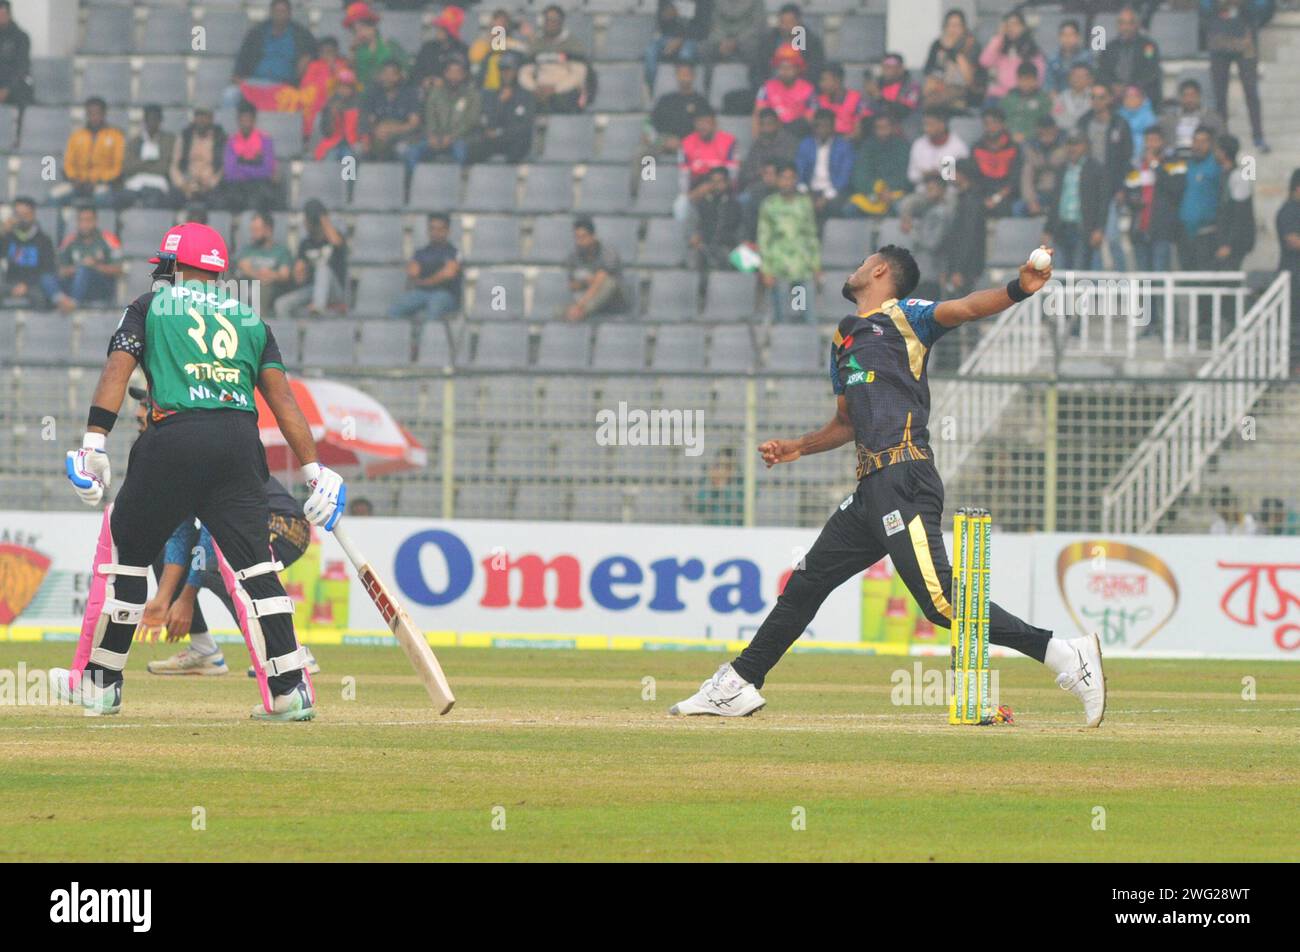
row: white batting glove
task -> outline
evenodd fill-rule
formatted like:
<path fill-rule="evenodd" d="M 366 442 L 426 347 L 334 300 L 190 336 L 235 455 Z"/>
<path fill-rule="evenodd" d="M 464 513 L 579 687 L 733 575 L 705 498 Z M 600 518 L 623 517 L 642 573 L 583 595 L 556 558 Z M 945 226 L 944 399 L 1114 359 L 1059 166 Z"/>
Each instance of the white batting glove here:
<path fill-rule="evenodd" d="M 341 476 L 332 470 L 317 463 L 308 463 L 301 468 L 302 477 L 311 490 L 311 494 L 304 505 L 304 516 L 311 524 L 322 527 L 327 531 L 331 531 L 344 512 L 346 504 L 346 486 Z"/>
<path fill-rule="evenodd" d="M 88 433 L 84 436 L 82 449 L 68 451 L 65 463 L 65 472 L 79 498 L 88 506 L 98 506 L 111 483 L 111 474 L 108 456 L 104 449 L 105 443 L 104 433 Z"/>

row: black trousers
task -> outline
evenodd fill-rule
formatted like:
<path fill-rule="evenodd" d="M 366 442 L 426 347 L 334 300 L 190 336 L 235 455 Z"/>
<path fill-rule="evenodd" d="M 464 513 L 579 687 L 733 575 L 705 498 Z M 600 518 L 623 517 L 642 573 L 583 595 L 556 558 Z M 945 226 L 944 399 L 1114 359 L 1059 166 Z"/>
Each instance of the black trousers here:
<path fill-rule="evenodd" d="M 951 624 L 951 569 L 942 535 L 943 485 L 931 460 L 895 463 L 864 478 L 854 493 L 831 517 L 798 569 L 792 573 L 782 594 L 748 646 L 732 664 L 737 673 L 757 687 L 813 619 L 829 592 L 888 555 L 895 569 L 928 619 L 936 626 L 947 629 Z M 993 603 L 990 607 L 990 643 L 1012 648 L 1042 662 L 1052 632 L 1032 626 Z M 993 563 L 992 578 L 995 586 L 999 568 Z"/>
<path fill-rule="evenodd" d="M 150 566 L 176 526 L 197 516 L 208 529 L 232 569 L 238 571 L 272 559 L 268 528 L 269 510 L 265 486 L 269 473 L 254 414 L 233 409 L 179 413 L 158 424 L 151 424 L 135 442 L 130 453 L 126 478 L 115 500 L 111 518 L 111 529 L 120 565 Z M 291 614 L 270 614 L 261 620 L 269 658 L 293 652 L 297 644 Z M 251 599 L 285 596 L 285 590 L 274 572 L 251 577 L 242 583 Z M 147 580 L 142 577 L 121 575 L 115 581 L 117 599 L 143 605 L 147 596 Z M 102 646 L 123 655 L 130 651 L 135 627 L 128 623 L 109 623 Z M 284 694 L 301 682 L 301 670 L 270 677 L 273 694 Z M 86 667 L 108 683 L 121 679 L 121 673 L 107 670 L 92 662 Z"/>
<path fill-rule="evenodd" d="M 1216 109 L 1226 127 L 1228 119 L 1228 92 L 1231 66 L 1236 63 L 1238 75 L 1243 91 L 1253 138 L 1257 143 L 1263 139 L 1262 117 L 1260 105 L 1258 74 L 1258 61 L 1235 53 L 1213 50 L 1210 54 L 1211 75 L 1214 92 Z"/>

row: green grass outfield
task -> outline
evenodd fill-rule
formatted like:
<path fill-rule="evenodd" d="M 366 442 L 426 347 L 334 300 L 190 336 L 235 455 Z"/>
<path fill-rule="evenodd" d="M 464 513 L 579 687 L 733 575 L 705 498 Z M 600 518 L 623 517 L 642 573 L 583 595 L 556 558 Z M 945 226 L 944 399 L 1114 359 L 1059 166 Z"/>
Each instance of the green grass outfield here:
<path fill-rule="evenodd" d="M 1275 662 L 1107 661 L 1110 708 L 1100 731 L 1079 730 L 1080 708 L 1032 661 L 1002 661 L 1002 699 L 1017 713 L 1015 727 L 948 727 L 944 708 L 892 704 L 890 676 L 914 659 L 837 655 L 789 655 L 768 680 L 769 708 L 745 720 L 668 718 L 665 710 L 713 671 L 721 656 L 696 652 L 445 649 L 439 654 L 459 697 L 454 712 L 438 719 L 397 648 L 339 647 L 318 649 L 325 672 L 317 678 L 319 719 L 307 724 L 267 725 L 248 720 L 256 685 L 242 674 L 243 648 L 225 646 L 239 672 L 220 678 L 155 678 L 143 672 L 145 661 L 170 653 L 164 645 L 134 647 L 121 716 L 87 719 L 79 709 L 0 705 L 0 860 L 763 860 L 1295 860 L 1300 848 L 1300 665 Z M 71 645 L 0 643 L 0 670 L 67 664 Z M 1245 677 L 1254 678 L 1257 699 L 1242 699 Z M 355 683 L 355 700 L 344 700 L 344 678 Z M 192 829 L 200 807 L 207 829 Z"/>

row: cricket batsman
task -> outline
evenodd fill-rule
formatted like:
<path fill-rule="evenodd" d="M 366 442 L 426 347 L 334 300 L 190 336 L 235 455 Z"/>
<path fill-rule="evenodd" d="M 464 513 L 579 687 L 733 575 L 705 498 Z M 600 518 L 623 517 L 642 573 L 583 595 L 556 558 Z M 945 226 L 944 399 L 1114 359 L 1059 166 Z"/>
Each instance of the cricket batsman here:
<path fill-rule="evenodd" d="M 927 429 L 930 400 L 927 371 L 930 349 L 949 329 L 996 314 L 1039 291 L 1051 277 L 1050 257 L 1043 271 L 1026 264 L 1005 288 L 976 291 L 959 299 L 937 303 L 910 297 L 920 280 L 919 269 L 909 250 L 888 244 L 868 257 L 843 285 L 842 295 L 856 306 L 856 313 L 840 321 L 832 341 L 829 372 L 837 403 L 834 418 L 818 430 L 793 439 L 770 439 L 757 447 L 768 468 L 856 442 L 858 486 L 831 517 L 749 644 L 731 663 L 722 665 L 695 695 L 671 707 L 670 714 L 747 716 L 767 703 L 759 693 L 767 675 L 807 627 L 830 591 L 887 556 L 928 619 L 939 628 L 951 627 L 951 570 L 942 535 L 944 488 L 934 464 Z M 1087 727 L 1099 726 L 1105 711 L 1105 691 L 1100 644 L 1096 634 L 1064 641 L 991 603 L 988 641 L 1013 649 L 1046 665 L 1060 686 L 1082 701 Z"/>
<path fill-rule="evenodd" d="M 340 475 L 318 464 L 315 442 L 291 392 L 274 335 L 251 308 L 226 294 L 218 280 L 229 262 L 224 238 L 211 227 L 191 222 L 169 229 L 155 258 L 154 289 L 129 305 L 108 344 L 108 357 L 92 400 L 82 447 L 68 453 L 65 470 L 78 496 L 89 505 L 98 506 L 112 481 L 104 439 L 115 423 L 133 369 L 143 366 L 152 408 L 148 427 L 131 448 L 127 476 L 112 505 L 106 507 L 94 559 L 91 588 L 73 668 L 51 670 L 52 687 L 62 696 L 103 715 L 121 711 L 123 669 L 146 603 L 148 568 L 178 525 L 197 517 L 211 534 L 219 567 L 256 670 L 263 702 L 252 715 L 267 721 L 304 721 L 314 717 L 314 695 L 292 624 L 293 607 L 276 574 L 280 567 L 269 544 L 266 457 L 259 437 L 253 389 L 258 387 L 301 466 L 310 495 L 302 510 L 308 522 L 331 530 L 345 509 L 346 491 Z"/>

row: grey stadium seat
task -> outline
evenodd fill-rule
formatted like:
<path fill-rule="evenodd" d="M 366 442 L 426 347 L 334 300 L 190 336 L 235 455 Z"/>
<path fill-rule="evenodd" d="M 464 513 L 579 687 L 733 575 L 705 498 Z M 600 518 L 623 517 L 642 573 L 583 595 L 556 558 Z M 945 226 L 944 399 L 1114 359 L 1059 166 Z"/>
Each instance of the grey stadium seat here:
<path fill-rule="evenodd" d="M 86 313 L 81 316 L 77 348 L 74 356 L 75 362 L 93 365 L 104 361 L 109 341 L 122 317 L 120 309 Z"/>
<path fill-rule="evenodd" d="M 363 366 L 404 367 L 410 363 L 412 347 L 412 327 L 409 322 L 382 319 L 360 322 L 359 330 L 358 359 Z"/>
<path fill-rule="evenodd" d="M 812 325 L 787 324 L 772 326 L 769 331 L 766 366 L 767 370 L 806 373 L 814 373 L 825 369 L 828 356 L 818 329 Z"/>
<path fill-rule="evenodd" d="M 364 163 L 358 163 L 352 195 L 352 206 L 358 210 L 389 211 L 401 209 L 404 205 L 405 165 L 396 162 L 380 163 Z"/>
<path fill-rule="evenodd" d="M 477 344 L 472 364 L 475 368 L 524 369 L 528 362 L 528 337 L 526 333 L 502 332 L 495 328 L 486 328 L 477 335 Z"/>
<path fill-rule="evenodd" d="M 644 329 L 640 324 L 626 323 L 604 323 L 597 326 L 593 362 L 595 369 L 614 371 L 640 370 L 646 366 L 646 342 Z"/>
<path fill-rule="evenodd" d="M 180 105 L 188 102 L 187 81 L 187 70 L 184 60 L 148 60 L 143 63 L 139 76 L 140 99 L 147 103 L 157 103 L 163 105 Z M 179 134 L 182 127 L 164 125 L 165 129 Z"/>
<path fill-rule="evenodd" d="M 573 38 L 581 42 L 587 51 L 593 51 L 595 46 L 594 39 L 595 35 L 594 22 L 591 14 L 566 10 L 565 27 Z"/>
<path fill-rule="evenodd" d="M 721 63 L 714 67 L 712 75 L 709 93 L 709 100 L 715 109 L 721 109 L 723 98 L 726 93 L 741 89 L 747 88 L 749 83 L 747 69 L 742 63 Z M 671 85 L 668 89 L 676 88 Z"/>
<path fill-rule="evenodd" d="M 1154 15 L 1151 23 L 1150 36 L 1157 42 L 1162 59 L 1177 59 L 1195 56 L 1198 51 L 1198 10 L 1158 10 Z"/>
<path fill-rule="evenodd" d="M 43 315 L 37 320 L 28 319 L 22 333 L 20 346 L 18 352 L 23 362 L 47 364 L 67 363 L 73 329 L 72 319 L 61 315 Z"/>
<path fill-rule="evenodd" d="M 102 98 L 111 107 L 123 105 L 132 101 L 131 87 L 132 71 L 130 62 L 126 60 L 90 59 L 85 64 L 82 75 L 81 94 L 82 100 L 93 95 Z"/>
<path fill-rule="evenodd" d="M 529 252 L 522 258 L 525 262 L 538 264 L 557 264 L 563 262 L 573 247 L 573 217 L 568 215 L 553 215 L 534 218 L 532 240 Z"/>
<path fill-rule="evenodd" d="M 533 165 L 528 168 L 522 196 L 518 204 L 518 210 L 535 213 L 566 212 L 573 208 L 573 169 L 567 165 Z"/>
<path fill-rule="evenodd" d="M 656 26 L 654 16 L 634 15 L 632 16 L 611 16 L 605 33 L 603 45 L 598 49 L 598 59 L 607 61 L 625 60 L 638 61 L 642 59 L 649 44 L 656 36 Z M 603 83 L 604 70 L 599 74 Z"/>
<path fill-rule="evenodd" d="M 569 289 L 567 271 L 544 271 L 539 273 L 534 284 L 532 304 L 528 314 L 532 320 L 543 321 L 559 319 L 562 315 L 562 311 L 571 302 L 573 295 Z"/>
<path fill-rule="evenodd" d="M 977 116 L 955 116 L 950 119 L 949 124 L 950 131 L 958 136 L 968 147 L 972 147 L 983 134 L 982 120 Z"/>
<path fill-rule="evenodd" d="M 886 218 L 881 221 L 873 244 L 878 247 L 890 244 L 907 246 L 910 242 L 909 235 L 903 232 L 899 219 Z M 861 262 L 852 262 L 849 264 L 855 264 Z"/>
<path fill-rule="evenodd" d="M 585 323 L 551 322 L 542 327 L 536 365 L 539 369 L 562 370 L 584 369 L 589 366 L 591 355 L 591 328 Z"/>
<path fill-rule="evenodd" d="M 580 186 L 580 196 L 576 206 L 577 211 L 589 213 L 605 213 L 626 212 L 630 197 L 628 169 L 619 167 L 589 166 Z"/>
<path fill-rule="evenodd" d="M 497 269 L 481 269 L 476 279 L 474 303 L 467 315 L 472 319 L 493 321 L 522 319 L 524 315 L 525 300 L 524 291 L 524 276 L 522 272 Z M 495 309 L 498 302 L 502 308 Z"/>
<path fill-rule="evenodd" d="M 512 165 L 480 164 L 471 166 L 463 207 L 468 210 L 491 212 L 511 212 L 516 208 L 517 167 Z"/>
<path fill-rule="evenodd" d="M 674 218 L 662 217 L 648 219 L 644 253 L 638 258 L 638 263 L 643 265 L 681 268 L 684 264 L 687 247 L 682 238 L 683 230 Z"/>
<path fill-rule="evenodd" d="M 546 126 L 545 144 L 542 153 L 542 160 L 548 162 L 579 162 L 589 160 L 595 153 L 595 121 L 592 115 L 580 114 L 576 115 L 557 115 L 549 117 Z"/>
<path fill-rule="evenodd" d="M 242 9 L 231 10 L 215 9 L 206 9 L 202 22 L 206 35 L 207 53 L 213 55 L 232 56 L 237 53 L 252 23 Z"/>
<path fill-rule="evenodd" d="M 301 113 L 261 112 L 258 116 L 258 126 L 271 137 L 277 158 L 282 159 L 295 158 L 302 152 L 303 146 L 302 125 L 303 121 Z"/>
<path fill-rule="evenodd" d="M 592 216 L 597 236 L 601 243 L 615 250 L 620 256 L 624 265 L 634 262 L 640 263 L 638 256 L 638 237 L 639 223 L 637 219 L 625 216 L 611 215 L 607 216 Z M 570 246 L 572 243 L 572 235 L 570 235 Z"/>
<path fill-rule="evenodd" d="M 304 323 L 301 357 L 302 365 L 308 367 L 340 367 L 351 366 L 356 363 L 355 342 L 356 324 L 350 320 L 315 320 Z"/>
<path fill-rule="evenodd" d="M 299 184 L 300 206 L 310 199 L 319 199 L 330 209 L 337 209 L 346 202 L 346 184 L 342 174 L 341 162 L 325 160 L 321 162 L 307 161 L 303 163 Z"/>
<path fill-rule="evenodd" d="M 1029 252 L 1040 244 L 1045 221 L 1041 216 L 1034 218 L 1004 218 L 994 219 L 992 231 L 988 246 L 988 264 L 992 266 L 1017 267 L 1024 263 Z"/>
<path fill-rule="evenodd" d="M 677 271 L 656 271 L 651 273 L 647 319 L 656 322 L 695 320 L 698 310 L 698 295 L 699 277 L 695 271 Z"/>
<path fill-rule="evenodd" d="M 594 107 L 604 112 L 615 112 L 624 113 L 639 112 L 644 109 L 644 81 L 642 76 L 643 70 L 640 64 L 628 64 L 626 65 L 605 65 L 600 70 Z"/>
<path fill-rule="evenodd" d="M 175 8 L 153 6 L 149 10 L 142 36 L 136 51 L 147 54 L 166 54 L 177 57 L 188 55 L 192 48 L 192 24 L 191 13 L 187 6 Z"/>
<path fill-rule="evenodd" d="M 664 169 L 661 164 L 660 173 L 653 181 L 639 180 L 633 211 L 639 214 L 652 215 L 664 215 L 672 212 L 674 203 L 679 193 L 679 180 L 676 168 L 670 166 Z"/>
<path fill-rule="evenodd" d="M 822 244 L 822 256 L 824 264 L 834 267 L 853 267 L 861 263 L 875 246 L 872 234 L 873 224 L 863 219 L 831 219 L 826 223 Z"/>
<path fill-rule="evenodd" d="M 426 322 L 420 327 L 417 362 L 420 366 L 438 368 L 453 366 L 454 353 L 445 322 L 437 322 Z"/>
<path fill-rule="evenodd" d="M 458 166 L 441 163 L 439 164 L 422 164 L 417 167 L 410 184 L 408 207 L 420 211 L 446 211 L 456 207 L 460 202 L 461 171 Z"/>
<path fill-rule="evenodd" d="M 98 54 L 118 54 L 131 51 L 134 47 L 134 7 L 92 7 L 87 10 L 84 28 L 84 39 L 78 50 L 83 53 Z"/>
<path fill-rule="evenodd" d="M 644 120 L 641 115 L 617 115 L 610 117 L 601 134 L 597 157 L 604 162 L 629 162 L 643 154 L 642 136 Z"/>
<path fill-rule="evenodd" d="M 350 259 L 358 263 L 389 264 L 402 261 L 406 258 L 402 220 L 398 216 L 381 214 L 360 214 L 355 217 L 349 249 Z"/>
<path fill-rule="evenodd" d="M 44 155 L 53 154 L 61 156 L 73 127 L 72 119 L 67 109 L 63 107 L 47 107 L 31 106 L 24 111 L 21 127 L 20 150 L 24 153 Z"/>
<path fill-rule="evenodd" d="M 522 257 L 520 231 L 521 219 L 511 216 L 479 216 L 474 225 L 471 248 L 467 260 L 478 263 L 505 263 L 521 261 Z"/>
<path fill-rule="evenodd" d="M 709 274 L 705 300 L 701 315 L 705 320 L 726 322 L 751 319 L 756 311 L 756 294 L 757 280 L 756 275 L 730 271 L 714 271 Z"/>
<path fill-rule="evenodd" d="M 676 64 L 666 63 L 659 63 L 655 78 L 651 99 L 657 101 L 660 97 L 677 89 L 675 76 Z M 697 68 L 695 76 L 695 88 L 699 93 L 704 93 L 704 70 Z M 745 82 L 741 85 L 747 85 L 747 76 Z"/>
<path fill-rule="evenodd" d="M 74 64 L 72 58 L 32 58 L 30 77 L 38 103 L 49 105 L 70 104 L 75 100 L 74 79 Z"/>
<path fill-rule="evenodd" d="M 359 269 L 355 275 L 357 282 L 356 301 L 353 309 L 355 313 L 364 316 L 382 316 L 387 315 L 395 299 L 406 289 L 405 269 L 396 267 Z"/>
<path fill-rule="evenodd" d="M 878 14 L 864 14 L 866 15 L 845 17 L 840 26 L 838 33 L 838 46 L 835 54 L 838 60 L 853 62 L 876 62 L 883 58 L 886 51 L 885 44 L 886 37 L 885 16 Z"/>
<path fill-rule="evenodd" d="M 217 57 L 210 54 L 199 57 L 195 74 L 193 103 L 210 104 L 214 109 L 221 100 L 225 88 L 231 84 L 234 62 L 233 57 Z M 234 130 L 227 128 L 228 133 Z"/>
<path fill-rule="evenodd" d="M 733 324 L 729 325 L 717 324 L 712 327 L 707 358 L 707 365 L 710 370 L 728 373 L 746 373 L 755 369 L 757 364 L 752 325 L 746 324 Z"/>
<path fill-rule="evenodd" d="M 735 155 L 739 160 L 746 155 L 752 145 L 753 137 L 752 122 L 750 116 L 720 116 L 718 123 L 720 129 L 729 133 L 736 138 Z"/>
<path fill-rule="evenodd" d="M 18 111 L 12 106 L 0 106 L 0 152 L 7 154 L 15 148 L 17 143 L 18 121 Z M 7 162 L 4 168 L 0 170 L 0 181 L 7 186 L 8 181 L 7 168 Z M 7 191 L 0 196 L 7 199 Z"/>
<path fill-rule="evenodd" d="M 283 361 L 287 369 L 292 372 L 296 371 L 301 365 L 300 329 L 293 320 L 273 320 L 267 323 L 275 337 Z"/>
<path fill-rule="evenodd" d="M 176 223 L 176 213 L 168 210 L 132 209 L 122 213 L 120 220 L 120 237 L 122 241 L 122 253 L 124 258 L 133 261 L 149 257 L 158 250 L 161 236 Z"/>
<path fill-rule="evenodd" d="M 690 324 L 660 326 L 656 338 L 656 343 L 650 369 L 666 372 L 705 370 L 705 331 L 702 326 Z"/>

